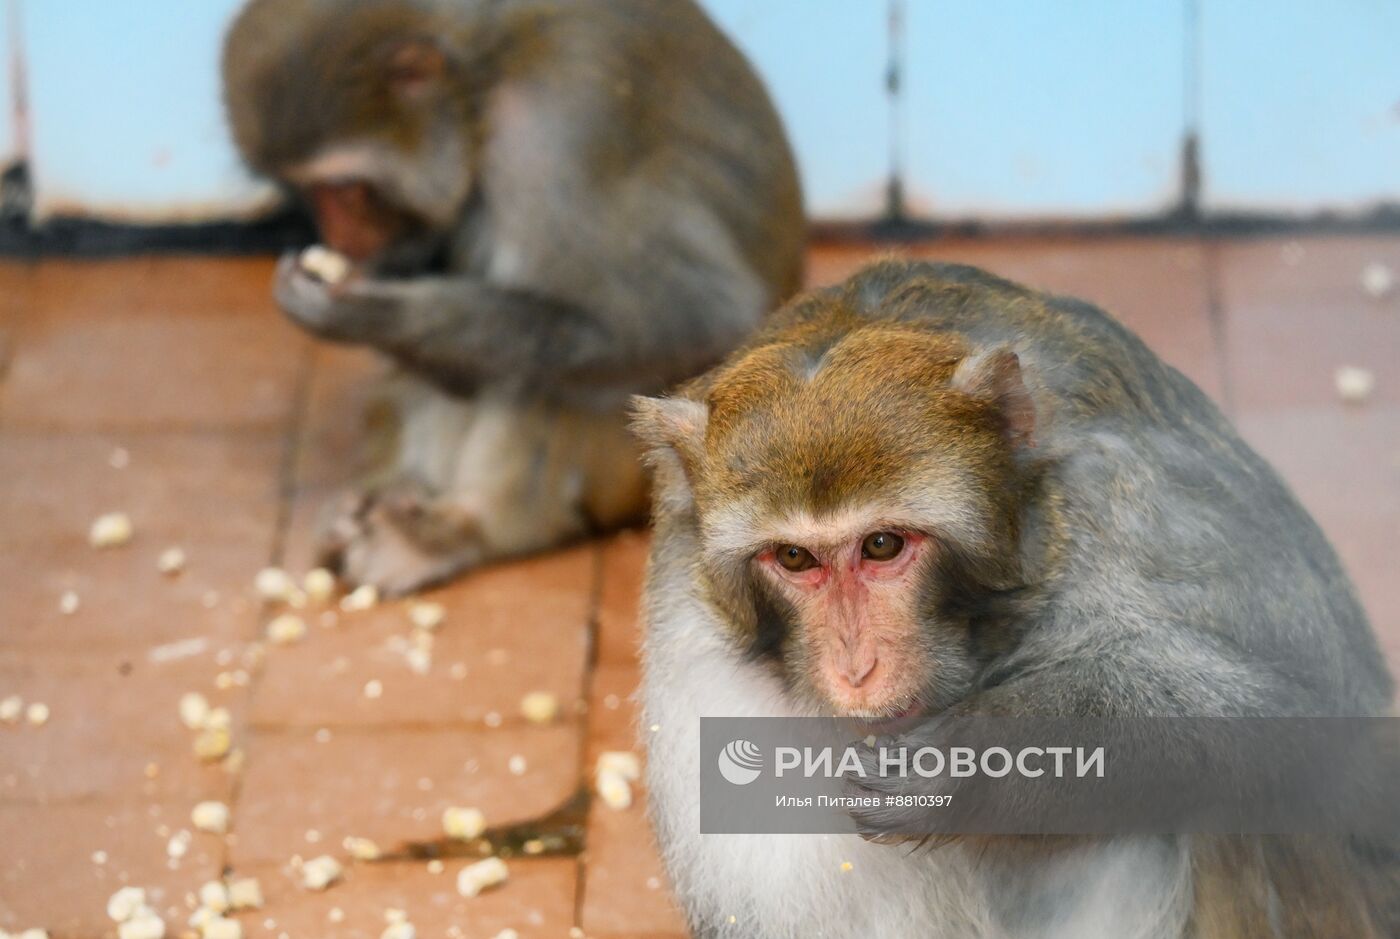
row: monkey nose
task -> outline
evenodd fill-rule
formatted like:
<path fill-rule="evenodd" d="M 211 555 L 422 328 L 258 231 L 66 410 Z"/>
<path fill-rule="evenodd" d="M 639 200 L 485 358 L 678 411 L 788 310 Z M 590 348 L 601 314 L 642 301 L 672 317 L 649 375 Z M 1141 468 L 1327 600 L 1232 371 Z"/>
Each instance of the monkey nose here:
<path fill-rule="evenodd" d="M 878 660 L 872 651 L 863 653 L 856 651 L 847 656 L 840 671 L 842 676 L 852 688 L 859 688 L 869 677 L 874 670 Z"/>

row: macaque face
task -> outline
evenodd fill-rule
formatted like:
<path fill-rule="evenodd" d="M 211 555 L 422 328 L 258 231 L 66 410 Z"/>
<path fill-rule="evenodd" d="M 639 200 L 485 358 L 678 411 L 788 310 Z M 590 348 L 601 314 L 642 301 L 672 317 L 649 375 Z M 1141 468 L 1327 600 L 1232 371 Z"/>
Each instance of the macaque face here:
<path fill-rule="evenodd" d="M 922 696 L 935 665 L 923 640 L 924 620 L 919 601 L 939 546 L 935 537 L 905 528 L 889 527 L 866 531 L 867 524 L 850 530 L 794 531 L 795 539 L 766 547 L 754 556 L 752 563 L 795 615 L 792 624 L 800 633 L 793 645 L 800 663 L 800 680 L 837 713 L 870 717 L 897 718 L 923 708 Z"/>
<path fill-rule="evenodd" d="M 703 402 L 675 402 L 654 412 L 661 434 L 674 441 L 692 489 L 709 595 L 724 612 L 739 648 L 771 663 L 794 695 L 823 713 L 882 721 L 942 710 L 968 693 L 974 673 L 977 617 L 983 595 L 1012 590 L 1019 584 L 1018 524 L 1021 483 L 1018 456 L 1034 424 L 1015 354 L 975 352 L 953 338 L 888 324 L 757 348 L 716 373 Z"/>

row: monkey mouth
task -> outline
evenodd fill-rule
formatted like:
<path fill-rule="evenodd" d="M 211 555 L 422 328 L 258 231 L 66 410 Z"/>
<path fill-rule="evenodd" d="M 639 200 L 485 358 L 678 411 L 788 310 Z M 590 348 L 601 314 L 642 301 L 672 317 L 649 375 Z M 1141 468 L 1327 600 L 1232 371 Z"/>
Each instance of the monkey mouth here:
<path fill-rule="evenodd" d="M 862 729 L 864 733 L 876 735 L 887 735 L 900 733 L 921 722 L 929 717 L 929 710 L 923 702 L 915 700 L 900 710 L 867 715 L 857 714 L 849 715 Z"/>

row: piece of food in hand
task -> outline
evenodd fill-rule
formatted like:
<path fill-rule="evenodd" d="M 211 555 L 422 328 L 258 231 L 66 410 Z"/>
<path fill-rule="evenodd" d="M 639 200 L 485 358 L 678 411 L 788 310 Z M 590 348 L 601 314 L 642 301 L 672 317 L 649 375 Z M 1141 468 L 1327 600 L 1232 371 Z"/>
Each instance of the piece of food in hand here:
<path fill-rule="evenodd" d="M 342 282 L 349 276 L 352 266 L 349 258 L 338 252 L 320 245 L 312 245 L 303 250 L 298 261 L 302 269 L 328 284 L 334 285 Z"/>

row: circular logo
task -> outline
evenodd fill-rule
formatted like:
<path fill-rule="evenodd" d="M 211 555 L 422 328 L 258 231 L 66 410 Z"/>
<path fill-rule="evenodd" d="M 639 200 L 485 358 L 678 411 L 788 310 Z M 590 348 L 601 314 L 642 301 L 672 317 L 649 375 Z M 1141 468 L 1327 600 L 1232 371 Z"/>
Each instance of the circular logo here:
<path fill-rule="evenodd" d="M 760 774 L 763 763 L 761 752 L 755 743 L 745 740 L 735 740 L 728 744 L 721 752 L 718 758 L 718 766 L 723 777 L 729 782 L 736 785 L 745 785 L 754 781 Z"/>

